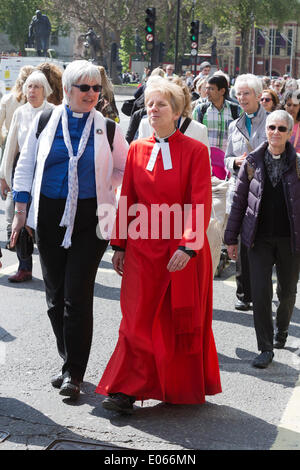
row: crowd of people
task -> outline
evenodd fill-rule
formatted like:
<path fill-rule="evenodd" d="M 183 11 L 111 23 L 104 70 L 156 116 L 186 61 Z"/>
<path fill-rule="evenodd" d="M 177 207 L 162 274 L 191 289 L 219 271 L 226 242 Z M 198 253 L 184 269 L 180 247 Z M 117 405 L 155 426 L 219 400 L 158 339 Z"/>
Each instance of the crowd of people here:
<path fill-rule="evenodd" d="M 275 348 L 284 348 L 295 303 L 300 264 L 300 159 L 299 155 L 300 89 L 296 79 L 271 80 L 250 74 L 239 75 L 233 84 L 223 71 L 213 72 L 209 62 L 202 63 L 197 77 L 190 72 L 183 77 L 176 76 L 173 65 L 148 71 L 131 104 L 129 126 L 125 137 L 122 133 L 112 85 L 103 68 L 80 59 L 69 64 L 63 73 L 52 64 L 22 68 L 13 90 L 2 98 L 0 105 L 0 123 L 3 154 L 0 171 L 1 195 L 5 202 L 7 236 L 6 249 L 15 250 L 19 261 L 17 273 L 7 278 L 9 282 L 18 283 L 32 281 L 32 252 L 25 256 L 21 233 L 37 243 L 44 283 L 49 317 L 63 365 L 51 382 L 62 396 L 77 400 L 88 362 L 93 335 L 93 290 L 98 266 L 109 243 L 114 251 L 112 262 L 115 270 L 122 278 L 120 297 L 122 317 L 117 344 L 95 391 L 105 397 L 101 404 L 108 410 L 131 414 L 135 400 L 153 399 L 179 404 L 203 404 L 206 395 L 221 393 L 220 373 L 212 328 L 213 306 L 213 278 L 224 252 L 236 263 L 236 298 L 235 309 L 245 311 L 252 309 L 259 353 L 253 361 L 253 367 L 266 368 L 272 362 Z M 272 269 L 276 266 L 278 302 L 275 337 L 272 315 Z"/>

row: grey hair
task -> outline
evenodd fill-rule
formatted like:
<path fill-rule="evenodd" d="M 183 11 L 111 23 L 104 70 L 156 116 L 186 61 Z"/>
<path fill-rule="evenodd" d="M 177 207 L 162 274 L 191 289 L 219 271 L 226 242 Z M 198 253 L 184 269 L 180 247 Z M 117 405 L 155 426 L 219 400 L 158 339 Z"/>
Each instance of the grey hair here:
<path fill-rule="evenodd" d="M 241 86 L 245 85 L 254 90 L 256 97 L 258 97 L 263 91 L 263 89 L 262 80 L 258 77 L 252 74 L 248 73 L 249 74 L 243 74 L 238 76 L 236 79 L 234 86 L 236 93 L 238 93 L 238 89 L 240 85 Z"/>
<path fill-rule="evenodd" d="M 266 128 L 267 128 L 271 120 L 283 120 L 285 121 L 287 125 L 288 131 L 289 132 L 293 130 L 294 123 L 294 119 L 293 118 L 289 113 L 284 110 L 276 110 L 267 115 L 266 122 Z"/>
<path fill-rule="evenodd" d="M 69 93 L 71 92 L 72 85 L 77 84 L 81 79 L 85 78 L 89 80 L 95 80 L 100 86 L 101 82 L 101 77 L 99 68 L 90 62 L 85 60 L 76 60 L 68 64 L 62 76 L 62 81 L 64 97 L 64 101 L 67 105 L 69 101 L 66 92 Z"/>
<path fill-rule="evenodd" d="M 44 97 L 47 98 L 52 94 L 52 88 L 51 88 L 47 79 L 44 73 L 40 71 L 36 70 L 35 69 L 28 77 L 23 85 L 23 93 L 27 98 L 28 88 L 29 84 L 37 84 L 43 87 L 44 91 Z"/>

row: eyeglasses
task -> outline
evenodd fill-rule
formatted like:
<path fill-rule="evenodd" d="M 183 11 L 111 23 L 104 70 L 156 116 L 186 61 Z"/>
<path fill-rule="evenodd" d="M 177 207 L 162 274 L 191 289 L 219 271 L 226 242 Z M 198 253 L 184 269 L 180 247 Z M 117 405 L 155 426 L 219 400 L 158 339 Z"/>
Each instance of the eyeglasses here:
<path fill-rule="evenodd" d="M 264 102 L 264 101 L 268 103 L 269 102 L 273 99 L 267 97 L 263 97 L 263 99 L 262 97 L 260 101 L 263 102 Z"/>
<path fill-rule="evenodd" d="M 273 131 L 277 130 L 282 133 L 287 132 L 287 127 L 283 126 L 278 126 L 278 127 L 274 125 L 269 125 L 268 128 L 268 130 Z"/>
<path fill-rule="evenodd" d="M 77 88 L 82 92 L 88 92 L 92 87 L 93 91 L 98 93 L 99 92 L 102 90 L 102 86 L 97 84 L 98 85 L 92 85 L 85 84 L 77 85 L 73 84 L 72 86 L 76 87 Z"/>

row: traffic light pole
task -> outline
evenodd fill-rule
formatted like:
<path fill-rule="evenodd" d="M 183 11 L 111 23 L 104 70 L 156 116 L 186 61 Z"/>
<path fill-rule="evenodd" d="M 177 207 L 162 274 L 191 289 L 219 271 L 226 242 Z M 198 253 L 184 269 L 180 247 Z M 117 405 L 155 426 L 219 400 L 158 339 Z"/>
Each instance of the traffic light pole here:
<path fill-rule="evenodd" d="M 178 51 L 179 33 L 180 14 L 180 4 L 181 4 L 180 0 L 177 0 L 177 15 L 176 28 L 176 32 L 175 51 L 175 73 L 177 74 L 179 73 L 178 66 Z"/>

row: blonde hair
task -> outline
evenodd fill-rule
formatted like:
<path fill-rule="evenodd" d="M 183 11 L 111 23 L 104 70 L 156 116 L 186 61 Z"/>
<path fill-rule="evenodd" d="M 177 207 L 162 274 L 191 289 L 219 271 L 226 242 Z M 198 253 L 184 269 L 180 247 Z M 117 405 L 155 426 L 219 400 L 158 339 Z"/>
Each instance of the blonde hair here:
<path fill-rule="evenodd" d="M 164 70 L 162 68 L 158 67 L 154 69 L 153 70 L 150 75 L 151 77 L 155 76 L 159 76 L 164 77 L 165 75 Z"/>
<path fill-rule="evenodd" d="M 145 91 L 145 101 L 146 107 L 151 94 L 154 92 L 158 92 L 162 93 L 169 102 L 171 106 L 174 113 L 182 115 L 183 110 L 185 106 L 185 98 L 183 90 L 180 86 L 173 81 L 159 76 L 149 77 Z"/>
<path fill-rule="evenodd" d="M 98 66 L 100 73 L 101 80 L 102 92 L 103 97 L 104 97 L 110 102 L 112 101 L 114 97 L 113 86 L 110 80 L 107 75 L 104 67 L 102 66 Z"/>
<path fill-rule="evenodd" d="M 18 102 L 19 102 L 24 98 L 26 99 L 23 92 L 23 86 L 25 82 L 28 77 L 35 69 L 33 66 L 27 65 L 29 66 L 24 66 L 20 69 L 19 74 L 15 83 L 14 87 L 12 88 L 12 92 L 15 96 Z"/>
<path fill-rule="evenodd" d="M 184 95 L 184 106 L 183 110 L 181 114 L 182 117 L 191 117 L 192 113 L 192 111 L 191 96 L 190 91 L 186 83 L 179 77 L 174 76 L 176 77 L 170 77 L 166 79 L 169 80 L 173 82 L 177 85 L 181 87 Z"/>

